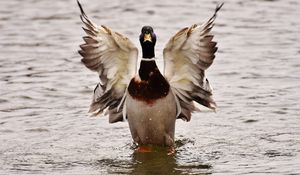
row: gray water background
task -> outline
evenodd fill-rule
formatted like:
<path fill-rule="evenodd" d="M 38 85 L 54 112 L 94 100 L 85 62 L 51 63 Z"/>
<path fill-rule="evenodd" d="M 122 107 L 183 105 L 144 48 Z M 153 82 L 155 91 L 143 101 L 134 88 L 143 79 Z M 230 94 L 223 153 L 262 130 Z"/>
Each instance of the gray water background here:
<path fill-rule="evenodd" d="M 0 174 L 126 174 L 300 174 L 300 57 L 300 1 L 294 0 L 228 0 L 219 14 L 213 31 L 219 48 L 214 64 L 206 72 L 214 91 L 214 96 L 218 106 L 216 114 L 205 109 L 202 113 L 195 113 L 189 123 L 178 120 L 176 128 L 176 147 L 177 153 L 173 156 L 166 156 L 163 152 L 144 154 L 135 154 L 131 147 L 132 142 L 127 123 L 108 124 L 108 117 L 91 118 L 87 113 L 93 89 L 98 80 L 97 75 L 84 67 L 80 62 L 80 57 L 77 53 L 78 45 L 82 43 L 83 32 L 76 0 L 0 0 Z M 206 21 L 213 13 L 217 1 L 201 0 L 174 1 L 170 0 L 159 1 L 131 0 L 81 0 L 85 11 L 98 24 L 104 24 L 126 35 L 139 47 L 138 36 L 143 25 L 152 25 L 158 37 L 156 51 L 159 67 L 163 67 L 162 50 L 166 42 L 181 28 Z"/>

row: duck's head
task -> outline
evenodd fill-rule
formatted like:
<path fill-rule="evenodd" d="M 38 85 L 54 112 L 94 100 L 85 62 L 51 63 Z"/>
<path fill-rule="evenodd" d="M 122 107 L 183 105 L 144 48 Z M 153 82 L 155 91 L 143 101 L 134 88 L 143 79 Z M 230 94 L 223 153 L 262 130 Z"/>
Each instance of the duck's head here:
<path fill-rule="evenodd" d="M 140 37 L 139 38 L 142 49 L 143 54 L 143 58 L 153 58 L 155 57 L 154 48 L 156 41 L 156 36 L 154 32 L 152 27 L 150 26 L 144 26 L 141 31 Z"/>

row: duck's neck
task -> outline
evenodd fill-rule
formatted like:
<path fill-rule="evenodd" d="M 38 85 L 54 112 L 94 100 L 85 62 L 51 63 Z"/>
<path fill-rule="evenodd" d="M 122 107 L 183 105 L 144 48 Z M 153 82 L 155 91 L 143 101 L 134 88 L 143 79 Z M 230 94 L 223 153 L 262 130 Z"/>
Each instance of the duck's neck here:
<path fill-rule="evenodd" d="M 151 43 L 147 43 L 149 42 L 145 43 L 142 45 L 142 50 L 143 58 L 146 58 L 144 59 L 148 58 L 150 59 L 155 57 L 154 45 Z"/>
<path fill-rule="evenodd" d="M 158 70 L 156 63 L 154 60 L 155 54 L 154 49 L 154 45 L 153 45 L 149 43 L 144 43 L 142 46 L 143 59 L 140 64 L 139 73 L 140 78 L 145 81 L 149 80 L 149 79 L 151 75 L 152 74 Z"/>
<path fill-rule="evenodd" d="M 154 60 L 152 61 L 141 61 L 139 71 L 139 75 L 141 79 L 141 80 L 148 81 L 151 75 L 155 72 L 157 72 L 158 69 L 156 64 Z"/>

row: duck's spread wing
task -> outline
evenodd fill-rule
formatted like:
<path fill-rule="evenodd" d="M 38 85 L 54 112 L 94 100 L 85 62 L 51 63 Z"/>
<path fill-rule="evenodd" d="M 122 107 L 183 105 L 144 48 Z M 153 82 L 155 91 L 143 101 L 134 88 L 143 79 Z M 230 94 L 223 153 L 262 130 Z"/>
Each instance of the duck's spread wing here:
<path fill-rule="evenodd" d="M 216 9 L 214 14 L 207 22 L 202 25 L 192 25 L 191 27 L 182 29 L 174 36 L 170 40 L 163 51 L 165 68 L 164 75 L 168 80 L 177 99 L 178 117 L 179 118 L 189 121 L 191 117 L 191 112 L 195 111 L 196 109 L 193 103 L 195 101 L 211 109 L 216 109 L 216 104 L 212 97 L 212 91 L 208 81 L 205 77 L 205 70 L 212 64 L 215 57 L 215 52 L 217 51 L 216 42 L 212 41 L 213 36 L 210 32 L 213 27 L 217 12 L 222 6 L 224 4 L 220 4 Z"/>
<path fill-rule="evenodd" d="M 81 12 L 80 18 L 85 25 L 83 28 L 87 35 L 82 38 L 86 42 L 80 46 L 79 54 L 83 57 L 81 60 L 87 68 L 98 73 L 99 74 L 100 82 L 95 88 L 91 106 L 90 107 L 90 111 L 95 115 L 100 114 L 107 109 L 105 114 L 109 114 L 109 122 L 111 123 L 123 120 L 123 104 L 127 87 L 131 78 L 135 75 L 137 62 L 138 50 L 130 40 L 122 35 L 109 29 L 108 27 L 103 26 L 98 26 L 89 19 L 84 12 L 79 2 L 78 2 Z"/>

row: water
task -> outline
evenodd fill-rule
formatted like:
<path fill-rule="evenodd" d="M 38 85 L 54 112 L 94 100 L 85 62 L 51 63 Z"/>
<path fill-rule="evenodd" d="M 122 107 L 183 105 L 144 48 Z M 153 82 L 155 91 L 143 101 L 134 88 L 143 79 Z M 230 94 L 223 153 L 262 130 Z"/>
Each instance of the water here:
<path fill-rule="evenodd" d="M 219 13 L 214 31 L 219 48 L 214 64 L 208 71 L 207 75 L 213 87 L 218 109 L 216 113 L 205 110 L 201 113 L 195 113 L 189 123 L 178 120 L 176 128 L 176 147 L 177 153 L 173 156 L 166 156 L 163 152 L 144 154 L 134 154 L 131 148 L 131 138 L 127 123 L 108 124 L 108 117 L 89 117 L 87 113 L 93 89 L 97 82 L 97 75 L 84 67 L 80 62 L 80 57 L 77 53 L 78 45 L 82 43 L 83 32 L 76 0 L 49 1 L 45 0 L 13 0 L 7 1 L 1 0 L 0 5 L 0 144 L 0 174 L 138 174 L 295 174 L 300 174 L 300 63 L 300 10 L 300 2 L 296 0 L 257 0 L 249 1 L 237 0 L 225 1 L 225 5 Z M 156 55 L 160 58 L 158 62 L 162 68 L 162 48 L 173 34 L 182 27 L 207 20 L 213 13 L 216 2 L 205 0 L 171 1 L 152 1 L 90 0 L 81 2 L 88 15 L 99 24 L 104 24 L 128 36 L 137 46 L 139 33 L 142 25 L 152 25 L 158 36 Z"/>

